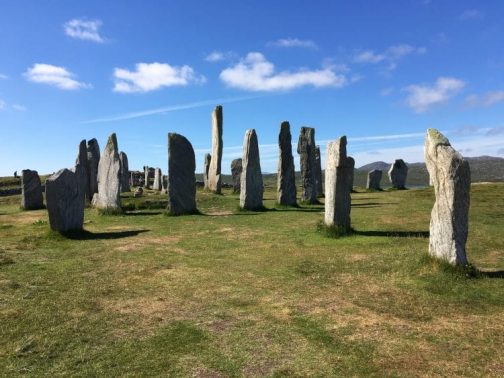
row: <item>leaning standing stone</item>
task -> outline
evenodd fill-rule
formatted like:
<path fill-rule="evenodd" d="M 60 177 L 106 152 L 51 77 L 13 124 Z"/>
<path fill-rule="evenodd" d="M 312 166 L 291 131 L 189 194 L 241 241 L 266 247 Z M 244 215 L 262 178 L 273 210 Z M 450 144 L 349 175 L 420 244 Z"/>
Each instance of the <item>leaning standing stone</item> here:
<path fill-rule="evenodd" d="M 380 191 L 381 189 L 381 184 L 380 184 L 382 176 L 382 171 L 380 170 L 373 170 L 369 172 L 368 173 L 367 180 L 366 189 Z"/>
<path fill-rule="evenodd" d="M 471 181 L 469 164 L 450 144 L 447 138 L 435 129 L 428 129 L 425 144 L 425 161 L 435 192 L 435 202 L 431 214 L 429 248 L 430 255 L 446 261 L 454 265 L 464 265 L 468 263 L 465 247 L 468 234 L 468 215 L 470 200 L 470 187 Z"/>
<path fill-rule="evenodd" d="M 170 214 L 175 215 L 191 214 L 197 212 L 196 203 L 195 156 L 193 148 L 191 144 L 184 136 L 174 133 L 168 133 L 168 210 Z"/>
<path fill-rule="evenodd" d="M 129 169 L 128 158 L 126 154 L 127 153 L 121 152 L 119 153 L 119 157 L 121 164 L 121 192 L 129 192 L 130 190 L 130 178 Z"/>
<path fill-rule="evenodd" d="M 212 152 L 208 175 L 208 185 L 210 190 L 219 194 L 221 193 L 221 164 L 223 145 L 222 135 L 223 133 L 223 119 L 222 106 L 217 106 L 212 113 Z"/>
<path fill-rule="evenodd" d="M 242 209 L 253 210 L 259 210 L 263 208 L 263 183 L 261 169 L 257 136 L 254 129 L 250 129 L 246 131 L 243 148 L 242 169 L 240 195 L 240 206 Z"/>
<path fill-rule="evenodd" d="M 22 170 L 21 181 L 22 196 L 21 201 L 21 208 L 25 210 L 31 210 L 40 209 L 44 207 L 43 202 L 43 198 L 41 182 L 37 170 Z"/>
<path fill-rule="evenodd" d="M 321 161 L 320 146 L 317 145 L 315 151 L 315 179 L 316 185 L 317 197 L 319 197 L 323 196 L 323 192 L 322 175 Z"/>
<path fill-rule="evenodd" d="M 301 200 L 310 204 L 317 204 L 317 193 L 315 171 L 315 152 L 316 148 L 315 143 L 315 129 L 308 127 L 302 127 L 300 133 L 298 142 L 297 151 L 300 156 L 301 173 L 302 187 Z"/>
<path fill-rule="evenodd" d="M 121 177 L 121 166 L 119 157 L 117 140 L 115 132 L 109 136 L 107 144 L 101 156 L 98 168 L 98 192 L 93 198 L 93 206 L 99 209 L 116 211 L 121 209 L 120 193 L 121 187 L 120 181 Z"/>
<path fill-rule="evenodd" d="M 277 200 L 280 205 L 295 206 L 297 205 L 296 196 L 295 173 L 294 159 L 292 153 L 292 146 L 290 128 L 289 122 L 285 121 L 281 123 L 278 141 L 279 145 L 279 158 L 277 180 Z"/>
<path fill-rule="evenodd" d="M 231 163 L 231 172 L 233 184 L 233 193 L 239 193 L 240 191 L 241 182 L 242 166 L 242 160 L 243 159 L 239 158 L 238 159 L 234 159 Z"/>
<path fill-rule="evenodd" d="M 346 148 L 347 143 L 345 135 L 336 141 L 329 142 L 327 146 L 325 180 L 325 217 L 324 221 L 327 226 L 333 226 L 347 233 L 351 228 L 351 221 L 350 217 L 351 205 L 351 194 L 350 185 L 351 177 L 354 166 L 353 158 L 347 157 Z"/>
<path fill-rule="evenodd" d="M 406 180 L 408 171 L 408 167 L 405 162 L 401 159 L 397 159 L 391 166 L 388 172 L 389 179 L 391 183 L 393 188 L 398 189 L 405 189 Z"/>
<path fill-rule="evenodd" d="M 207 153 L 206 155 L 205 153 L 204 164 L 204 171 L 203 175 L 204 185 L 204 189 L 209 189 L 209 172 L 211 160 L 211 155 Z"/>
<path fill-rule="evenodd" d="M 46 199 L 50 225 L 52 230 L 60 232 L 64 232 L 74 230 L 80 230 L 83 228 L 84 212 L 84 202 L 82 196 L 78 174 L 66 169 L 62 169 L 50 177 L 46 181 Z"/>
<path fill-rule="evenodd" d="M 90 200 L 93 198 L 94 194 L 98 192 L 98 184 L 97 180 L 98 174 L 98 167 L 100 159 L 100 151 L 99 146 L 97 140 L 94 138 L 87 142 L 87 151 L 88 177 L 89 182 L 88 191 L 88 197 Z"/>
<path fill-rule="evenodd" d="M 153 187 L 153 190 L 160 191 L 161 191 L 163 187 L 162 180 L 162 173 L 160 168 L 156 168 L 155 171 Z"/>

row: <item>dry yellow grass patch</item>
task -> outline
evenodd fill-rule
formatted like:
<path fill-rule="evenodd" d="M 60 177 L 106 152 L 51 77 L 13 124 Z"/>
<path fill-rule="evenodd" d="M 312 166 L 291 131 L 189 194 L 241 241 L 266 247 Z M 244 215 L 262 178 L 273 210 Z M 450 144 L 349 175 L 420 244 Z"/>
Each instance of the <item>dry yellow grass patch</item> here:
<path fill-rule="evenodd" d="M 16 224 L 25 225 L 32 224 L 37 221 L 42 220 L 48 220 L 47 210 L 32 210 L 30 211 L 26 211 L 18 212 L 14 214 L 8 214 L 0 215 L 0 224 Z"/>

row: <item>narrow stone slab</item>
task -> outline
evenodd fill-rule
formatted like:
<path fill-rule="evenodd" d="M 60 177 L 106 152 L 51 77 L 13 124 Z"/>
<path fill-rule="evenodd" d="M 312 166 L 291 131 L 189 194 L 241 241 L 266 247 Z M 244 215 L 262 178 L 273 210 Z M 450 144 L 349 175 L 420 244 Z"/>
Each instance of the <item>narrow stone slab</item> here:
<path fill-rule="evenodd" d="M 349 231 L 351 227 L 350 210 L 351 212 L 351 194 L 350 185 L 351 177 L 354 166 L 353 158 L 347 156 L 346 148 L 347 142 L 345 135 L 336 141 L 329 142 L 327 146 L 325 178 L 325 214 L 324 221 L 327 226 L 333 226 L 344 231 Z"/>
<path fill-rule="evenodd" d="M 295 170 L 294 159 L 292 153 L 292 140 L 289 122 L 285 121 L 280 124 L 280 130 L 278 139 L 279 149 L 279 156 L 277 180 L 277 201 L 280 205 L 291 206 L 297 206 L 297 201 L 296 196 L 297 194 L 295 180 Z"/>
<path fill-rule="evenodd" d="M 382 170 L 373 170 L 369 172 L 368 173 L 367 180 L 366 189 L 380 191 L 381 189 Z"/>
<path fill-rule="evenodd" d="M 121 181 L 120 179 L 121 187 L 121 192 L 130 192 L 130 177 L 128 159 L 127 154 L 121 151 L 119 154 L 119 157 L 121 165 Z"/>
<path fill-rule="evenodd" d="M 119 157 L 117 140 L 115 132 L 109 136 L 107 144 L 101 156 L 98 168 L 98 193 L 93 196 L 93 206 L 99 209 L 116 211 L 121 209 L 121 202 L 120 198 L 121 186 L 120 182 L 121 176 L 121 165 Z"/>
<path fill-rule="evenodd" d="M 470 188 L 471 180 L 469 163 L 450 144 L 447 138 L 435 129 L 428 129 L 425 141 L 425 161 L 434 189 L 436 199 L 431 213 L 429 247 L 429 254 L 454 265 L 466 265 L 468 262 L 465 249 L 468 233 L 468 216 L 470 201 Z"/>
<path fill-rule="evenodd" d="M 315 181 L 316 185 L 317 197 L 322 197 L 324 193 L 323 192 L 322 174 L 321 159 L 320 146 L 317 145 L 315 151 Z"/>
<path fill-rule="evenodd" d="M 353 192 L 354 181 L 355 165 L 355 161 L 352 157 L 348 157 L 347 162 L 348 162 L 349 170 L 349 181 L 348 179 L 349 187 L 349 191 L 352 192 Z"/>
<path fill-rule="evenodd" d="M 153 190 L 160 191 L 161 191 L 163 187 L 162 178 L 162 173 L 160 168 L 155 168 L 154 180 L 153 185 Z"/>
<path fill-rule="evenodd" d="M 301 127 L 298 143 L 297 151 L 300 156 L 301 174 L 302 187 L 301 200 L 310 204 L 317 204 L 317 193 L 315 173 L 315 153 L 316 149 L 315 140 L 315 129 L 308 127 Z"/>
<path fill-rule="evenodd" d="M 94 137 L 93 139 L 87 141 L 87 155 L 88 173 L 88 177 L 89 183 L 87 195 L 90 201 L 94 195 L 94 194 L 98 192 L 98 167 L 100 159 L 100 151 L 99 146 L 97 141 Z"/>
<path fill-rule="evenodd" d="M 242 165 L 241 185 L 240 194 L 240 208 L 248 210 L 259 210 L 263 208 L 263 193 L 264 189 L 260 163 L 258 141 L 256 133 L 254 129 L 250 129 L 246 131 L 244 139 Z"/>
<path fill-rule="evenodd" d="M 149 188 L 150 186 L 150 182 L 149 167 L 147 166 L 145 166 L 143 167 L 144 171 L 144 188 Z"/>
<path fill-rule="evenodd" d="M 34 210 L 44 208 L 43 201 L 42 187 L 40 179 L 37 171 L 27 169 L 22 171 L 21 178 L 21 208 L 25 210 Z"/>
<path fill-rule="evenodd" d="M 241 185 L 242 163 L 242 158 L 237 158 L 239 159 L 234 159 L 231 163 L 231 172 L 233 184 L 233 193 L 239 193 L 240 191 Z"/>
<path fill-rule="evenodd" d="M 222 137 L 223 133 L 223 117 L 222 106 L 217 106 L 212 113 L 212 148 L 211 159 L 208 174 L 208 186 L 211 191 L 220 194 L 221 192 L 222 181 L 221 172 L 221 164 L 223 145 L 223 141 Z"/>
<path fill-rule="evenodd" d="M 78 185 L 82 200 L 85 205 L 86 199 L 89 200 L 88 193 L 89 195 L 89 176 L 88 169 L 87 150 L 87 146 L 86 141 L 84 138 L 80 143 L 78 148 L 78 152 L 73 172 L 75 172 Z"/>
<path fill-rule="evenodd" d="M 209 172 L 211 160 L 211 156 L 208 152 L 206 155 L 205 153 L 204 164 L 204 171 L 203 175 L 204 183 L 204 189 L 209 189 Z"/>
<path fill-rule="evenodd" d="M 84 214 L 84 204 L 80 180 L 77 172 L 73 172 L 67 169 L 63 169 L 46 179 L 46 199 L 49 218 L 50 228 L 55 231 L 60 232 L 65 232 L 73 230 L 80 230 L 83 228 Z"/>
<path fill-rule="evenodd" d="M 393 188 L 398 189 L 406 189 L 406 180 L 408 171 L 408 167 L 405 162 L 401 159 L 397 159 L 391 166 L 388 172 L 389 179 L 391 183 Z"/>
<path fill-rule="evenodd" d="M 191 214 L 197 212 L 196 201 L 195 156 L 193 148 L 191 144 L 184 136 L 174 133 L 168 133 L 168 210 L 170 214 L 175 215 Z"/>

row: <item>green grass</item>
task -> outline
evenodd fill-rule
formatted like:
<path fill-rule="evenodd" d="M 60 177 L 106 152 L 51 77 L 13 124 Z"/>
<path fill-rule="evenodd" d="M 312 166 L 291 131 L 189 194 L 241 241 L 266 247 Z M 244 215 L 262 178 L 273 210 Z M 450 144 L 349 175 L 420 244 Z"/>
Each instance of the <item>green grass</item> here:
<path fill-rule="evenodd" d="M 0 376 L 300 376 L 502 376 L 504 372 L 504 324 L 502 315 L 504 306 L 504 241 L 501 234 L 504 226 L 504 184 L 474 185 L 472 189 L 468 251 L 471 267 L 452 267 L 427 256 L 430 211 L 433 203 L 432 189 L 373 192 L 358 191 L 352 194 L 352 234 L 341 238 L 329 238 L 317 227 L 323 218 L 323 205 L 278 206 L 274 189 L 265 190 L 265 211 L 238 211 L 239 196 L 226 189 L 223 196 L 198 191 L 197 203 L 200 214 L 166 217 L 166 196 L 147 191 L 140 199 L 124 193 L 122 214 L 104 217 L 95 210 L 86 208 L 84 231 L 63 236 L 49 231 L 46 210 L 19 211 L 19 196 L 0 197 Z"/>

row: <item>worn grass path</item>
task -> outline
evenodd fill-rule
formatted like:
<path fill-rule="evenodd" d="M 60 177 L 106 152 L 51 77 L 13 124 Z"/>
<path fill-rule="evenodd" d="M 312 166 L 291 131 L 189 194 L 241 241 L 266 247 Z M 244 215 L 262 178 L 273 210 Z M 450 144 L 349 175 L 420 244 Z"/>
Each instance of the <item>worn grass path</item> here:
<path fill-rule="evenodd" d="M 48 232 L 46 211 L 21 212 L 18 208 L 19 197 L 0 198 L 0 376 L 233 376 L 504 376 L 504 278 L 499 278 L 504 270 L 504 184 L 473 185 L 468 248 L 469 261 L 485 272 L 474 277 L 426 258 L 432 193 L 430 189 L 352 194 L 352 219 L 355 235 L 333 240 L 316 231 L 324 206 L 304 206 L 297 209 L 275 208 L 273 190 L 265 192 L 267 212 L 238 212 L 238 197 L 227 192 L 221 196 L 198 192 L 198 206 L 203 215 L 168 217 L 161 208 L 166 204 L 165 196 L 149 195 L 141 199 L 123 198 L 130 211 L 121 216 L 99 216 L 94 210 L 85 210 L 85 232 L 68 239 Z"/>

